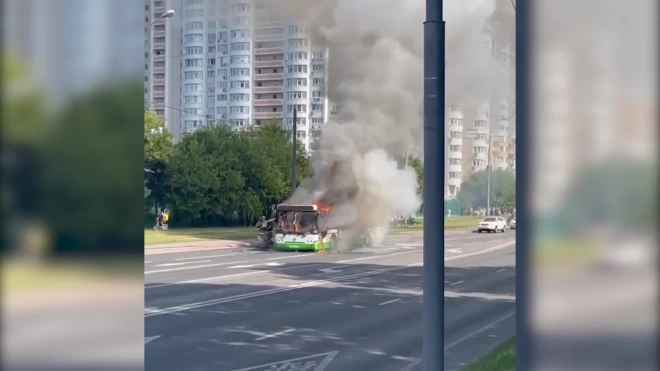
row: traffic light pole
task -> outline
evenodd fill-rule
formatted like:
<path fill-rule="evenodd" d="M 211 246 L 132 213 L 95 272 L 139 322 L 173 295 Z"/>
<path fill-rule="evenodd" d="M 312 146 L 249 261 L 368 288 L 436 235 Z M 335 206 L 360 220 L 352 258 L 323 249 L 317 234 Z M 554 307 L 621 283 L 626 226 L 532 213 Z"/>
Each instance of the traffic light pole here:
<path fill-rule="evenodd" d="M 445 130 L 445 25 L 443 19 L 443 0 L 426 0 L 426 22 L 424 22 L 424 212 L 424 237 L 423 258 L 424 282 L 423 286 L 424 298 L 423 320 L 424 324 L 423 353 L 423 370 L 428 371 L 444 370 L 444 218 L 444 202 L 445 144 L 444 138 Z"/>

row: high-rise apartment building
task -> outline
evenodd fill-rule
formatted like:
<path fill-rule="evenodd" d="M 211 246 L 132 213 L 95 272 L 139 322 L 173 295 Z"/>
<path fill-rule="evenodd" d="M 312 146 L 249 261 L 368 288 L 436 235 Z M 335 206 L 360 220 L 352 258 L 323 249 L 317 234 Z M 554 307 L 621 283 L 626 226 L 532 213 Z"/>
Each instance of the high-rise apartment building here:
<path fill-rule="evenodd" d="M 307 31 L 293 20 L 287 19 L 284 14 L 278 14 L 271 1 L 265 0 L 183 0 L 182 13 L 182 42 L 183 58 L 181 74 L 182 94 L 183 132 L 191 132 L 203 126 L 225 124 L 238 131 L 251 127 L 276 122 L 291 130 L 294 110 L 297 114 L 297 139 L 309 150 L 314 148 L 314 139 L 320 135 L 321 124 L 327 119 L 329 112 L 326 90 L 326 62 L 329 54 L 327 48 L 315 48 Z"/>
<path fill-rule="evenodd" d="M 168 130 L 173 134 L 175 138 L 179 138 L 181 133 L 180 85 L 181 73 L 181 16 L 179 12 L 181 5 L 181 0 L 145 0 L 144 9 L 145 36 L 146 34 L 144 59 L 145 79 L 145 108 L 154 111 L 160 118 L 164 119 Z M 164 18 L 160 17 L 170 10 L 174 10 L 176 14 L 172 17 Z"/>
<path fill-rule="evenodd" d="M 448 121 L 447 130 L 448 132 L 446 150 L 447 166 L 447 173 L 445 197 L 450 199 L 456 197 L 457 193 L 460 188 L 463 177 L 463 113 L 458 106 L 455 105 L 450 107 L 448 114 Z"/>

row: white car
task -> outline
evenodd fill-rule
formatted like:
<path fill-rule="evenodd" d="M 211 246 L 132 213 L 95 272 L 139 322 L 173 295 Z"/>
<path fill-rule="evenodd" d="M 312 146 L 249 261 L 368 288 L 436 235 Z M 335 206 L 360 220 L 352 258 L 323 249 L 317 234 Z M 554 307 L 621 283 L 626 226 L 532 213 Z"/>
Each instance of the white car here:
<path fill-rule="evenodd" d="M 514 218 L 512 218 L 510 222 L 510 226 L 509 224 L 510 229 L 516 229 L 516 219 Z"/>
<path fill-rule="evenodd" d="M 477 228 L 479 233 L 484 231 L 491 232 L 499 232 L 497 231 L 505 232 L 506 228 L 506 220 L 502 217 L 498 217 L 495 216 L 491 217 L 487 217 L 481 220 Z"/>

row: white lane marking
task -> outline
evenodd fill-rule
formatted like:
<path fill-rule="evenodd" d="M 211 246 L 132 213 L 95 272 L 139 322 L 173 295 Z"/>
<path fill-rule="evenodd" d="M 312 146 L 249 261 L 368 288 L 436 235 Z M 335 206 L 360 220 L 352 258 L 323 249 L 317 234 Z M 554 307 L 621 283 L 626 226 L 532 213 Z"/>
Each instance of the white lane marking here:
<path fill-rule="evenodd" d="M 294 255 L 286 256 L 271 258 L 265 259 L 269 261 L 274 260 L 290 259 L 294 259 L 304 257 L 314 256 L 316 255 L 306 254 L 301 254 L 297 255 Z"/>
<path fill-rule="evenodd" d="M 455 286 L 453 285 L 457 285 L 463 283 L 465 282 L 463 281 L 459 281 L 457 282 L 452 283 L 449 285 Z"/>
<path fill-rule="evenodd" d="M 334 351 L 330 352 L 301 357 L 279 361 L 255 366 L 233 370 L 231 371 L 245 371 L 270 370 L 276 370 L 293 369 L 288 367 L 298 363 L 315 366 L 313 369 L 305 368 L 310 371 L 324 371 L 338 353 L 338 351 Z M 321 362 L 317 363 L 314 359 L 323 357 Z M 282 368 L 283 365 L 286 368 Z"/>
<path fill-rule="evenodd" d="M 145 286 L 145 289 L 155 288 L 176 285 L 185 284 L 208 281 L 216 280 L 220 279 L 237 277 L 251 275 L 281 271 L 301 268 L 318 266 L 336 263 L 344 262 L 348 262 L 356 260 L 371 259 L 386 257 L 394 255 L 398 255 L 402 253 L 394 253 L 396 254 L 381 255 L 377 255 L 361 258 L 352 259 L 336 262 L 318 263 L 314 263 L 301 265 L 290 267 L 286 267 L 269 270 L 256 271 L 233 274 L 199 279 L 178 282 L 153 285 L 149 286 Z M 412 253 L 412 251 L 402 252 L 405 253 Z"/>
<path fill-rule="evenodd" d="M 279 332 L 263 336 L 255 339 L 255 341 L 259 341 L 275 337 L 288 333 L 295 331 L 294 329 L 288 329 Z"/>
<path fill-rule="evenodd" d="M 387 301 L 379 304 L 379 306 L 381 306 L 397 302 L 401 300 L 402 299 L 392 299 L 394 300 Z"/>
<path fill-rule="evenodd" d="M 332 268 L 327 268 L 319 269 L 321 272 L 329 274 L 332 273 L 338 273 L 342 271 L 343 270 L 335 269 L 338 268 L 346 267 L 349 265 L 342 265 L 344 266 L 340 266 Z"/>
<path fill-rule="evenodd" d="M 158 267 L 177 266 L 189 264 L 195 264 L 211 262 L 211 260 L 205 260 L 203 261 L 184 262 L 180 263 L 168 263 L 164 264 L 156 265 L 153 267 Z"/>
<path fill-rule="evenodd" d="M 461 253 L 462 251 L 462 249 L 449 249 L 445 251 L 455 253 Z"/>
<path fill-rule="evenodd" d="M 144 343 L 145 345 L 150 342 L 162 336 L 163 335 L 156 335 L 158 336 L 146 337 L 145 339 L 145 343 Z"/>
<path fill-rule="evenodd" d="M 152 261 L 145 261 L 145 264 L 152 263 Z"/>
<path fill-rule="evenodd" d="M 348 262 L 364 260 L 377 258 L 382 257 L 386 257 L 395 256 L 403 254 L 409 254 L 417 251 L 406 251 L 402 252 L 399 252 L 390 254 L 378 255 L 363 257 L 344 260 L 338 261 L 334 263 L 344 263 Z"/>
<path fill-rule="evenodd" d="M 197 259 L 206 259 L 211 258 L 222 257 L 233 256 L 237 254 L 222 254 L 220 255 L 215 255 L 196 257 L 183 258 L 173 259 L 176 261 L 192 260 Z"/>
<path fill-rule="evenodd" d="M 230 269 L 236 269 L 251 268 L 265 265 L 266 266 L 281 266 L 285 264 L 281 263 L 273 262 L 269 262 L 267 263 L 257 263 L 249 265 L 238 265 L 230 267 L 227 268 Z"/>
<path fill-rule="evenodd" d="M 495 272 L 498 273 L 506 271 L 506 269 L 501 269 L 497 271 Z"/>
<path fill-rule="evenodd" d="M 155 316 L 186 311 L 203 307 L 248 299 L 282 292 L 286 292 L 299 289 L 318 286 L 333 282 L 340 282 L 358 278 L 411 268 L 424 265 L 420 262 L 404 265 L 368 271 L 360 273 L 337 277 L 319 281 L 314 281 L 266 290 L 238 295 L 206 301 L 168 308 L 153 310 L 145 314 L 145 317 Z M 454 260 L 465 257 L 475 256 L 494 251 L 507 247 L 515 243 L 515 241 L 511 241 L 488 249 L 446 258 L 445 261 Z"/>
<path fill-rule="evenodd" d="M 145 275 L 148 274 L 176 271 L 194 269 L 219 266 L 248 262 L 246 261 L 241 261 L 237 262 L 231 262 L 214 264 L 210 264 L 198 266 L 189 267 L 185 267 L 169 269 L 165 269 L 145 272 Z"/>
<path fill-rule="evenodd" d="M 515 311 L 510 313 L 484 326 L 466 335 L 447 345 L 444 349 L 445 351 L 456 346 L 469 339 L 498 324 L 515 315 Z"/>

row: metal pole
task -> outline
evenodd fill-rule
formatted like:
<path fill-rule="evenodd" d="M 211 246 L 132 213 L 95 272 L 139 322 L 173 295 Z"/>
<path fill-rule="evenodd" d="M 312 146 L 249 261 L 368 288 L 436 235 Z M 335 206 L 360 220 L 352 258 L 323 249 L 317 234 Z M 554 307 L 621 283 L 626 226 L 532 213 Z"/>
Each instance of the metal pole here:
<path fill-rule="evenodd" d="M 297 168 L 296 164 L 297 162 L 296 158 L 297 154 L 297 110 L 294 105 L 293 115 L 292 134 L 292 159 L 291 157 L 292 165 L 292 171 L 291 175 L 292 185 L 292 190 L 295 191 L 297 187 Z"/>
<path fill-rule="evenodd" d="M 491 164 L 492 146 L 492 139 L 493 117 L 494 119 L 493 108 L 492 97 L 491 95 L 490 108 L 490 114 L 488 136 L 488 145 L 487 168 L 487 215 L 491 216 L 490 194 L 491 196 L 491 172 L 492 168 Z"/>
<path fill-rule="evenodd" d="M 445 166 L 444 140 L 445 130 L 444 112 L 445 108 L 445 24 L 443 20 L 443 0 L 426 0 L 426 22 L 424 22 L 424 169 L 424 233 L 423 248 L 424 282 L 423 286 L 424 300 L 424 309 L 423 370 L 428 371 L 444 370 L 444 199 L 443 195 Z"/>

